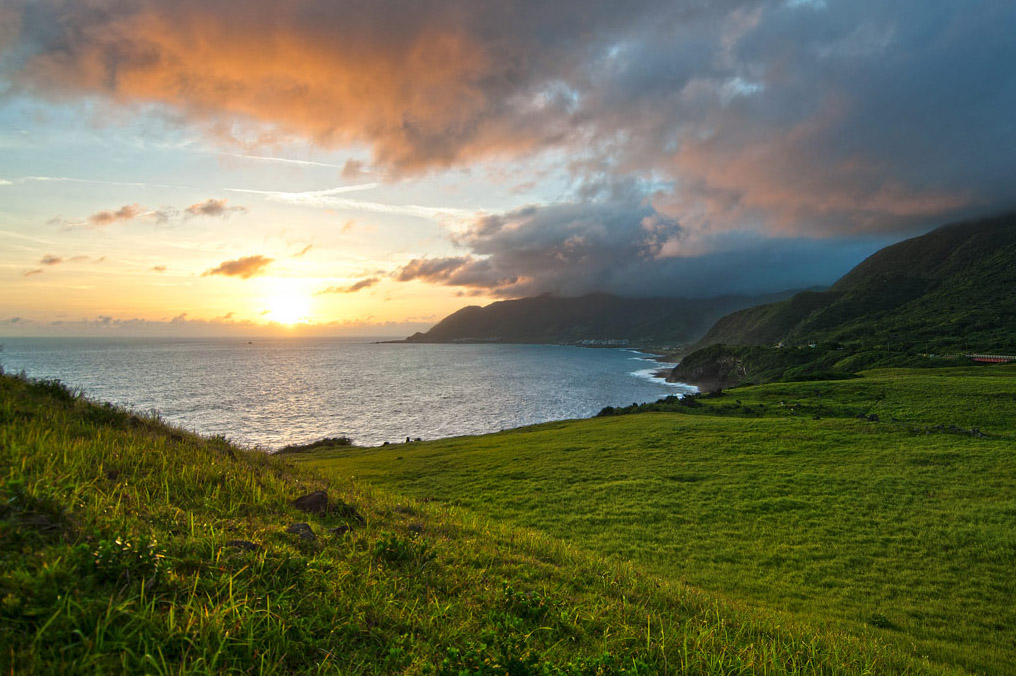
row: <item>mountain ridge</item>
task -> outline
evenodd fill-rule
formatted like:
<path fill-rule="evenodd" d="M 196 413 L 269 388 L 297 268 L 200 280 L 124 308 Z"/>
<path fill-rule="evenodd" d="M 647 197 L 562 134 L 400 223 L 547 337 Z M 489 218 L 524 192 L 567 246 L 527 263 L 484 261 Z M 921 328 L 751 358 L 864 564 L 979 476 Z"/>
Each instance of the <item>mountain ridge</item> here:
<path fill-rule="evenodd" d="M 925 234 L 888 246 L 864 260 L 825 291 L 805 291 L 785 300 L 736 311 L 717 320 L 674 371 L 671 379 L 726 387 L 742 383 L 795 378 L 842 377 L 863 368 L 897 365 L 917 366 L 937 364 L 934 354 L 955 356 L 977 352 L 1016 354 L 1016 212 L 998 216 L 944 225 Z M 807 345 L 807 352 L 794 351 Z"/>
<path fill-rule="evenodd" d="M 513 343 L 553 343 L 599 345 L 637 344 L 642 345 L 671 345 L 691 342 L 701 337 L 715 320 L 726 313 L 758 303 L 787 298 L 794 291 L 759 296 L 727 295 L 708 298 L 627 298 L 601 292 L 575 297 L 567 297 L 544 294 L 540 296 L 495 302 L 486 306 L 467 306 L 446 317 L 425 333 L 418 332 L 404 340 L 411 343 L 486 342 Z"/>
<path fill-rule="evenodd" d="M 993 318 L 998 325 L 1016 326 L 1016 299 L 1010 291 L 1016 287 L 1016 213 L 997 217 L 945 225 L 926 234 L 888 246 L 864 260 L 824 292 L 804 292 L 779 303 L 763 305 L 738 311 L 719 319 L 698 344 L 703 347 L 714 343 L 760 345 L 783 341 L 805 341 L 822 340 L 857 341 L 894 334 L 904 336 L 916 346 L 957 348 L 971 339 L 981 341 L 977 349 L 1016 349 L 1016 339 L 1011 334 L 988 338 L 982 336 Z M 874 326 L 872 320 L 894 315 L 896 319 L 887 327 Z M 942 335 L 943 319 L 956 329 L 949 335 Z"/>

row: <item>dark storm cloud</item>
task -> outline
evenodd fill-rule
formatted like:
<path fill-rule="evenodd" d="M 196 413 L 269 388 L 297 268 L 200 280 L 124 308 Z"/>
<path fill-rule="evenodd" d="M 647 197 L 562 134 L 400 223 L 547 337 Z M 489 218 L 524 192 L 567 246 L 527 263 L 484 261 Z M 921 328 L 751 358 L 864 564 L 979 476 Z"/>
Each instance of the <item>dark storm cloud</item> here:
<path fill-rule="evenodd" d="M 702 239 L 655 210 L 637 190 L 625 190 L 585 202 L 526 208 L 477 220 L 455 241 L 471 252 L 465 256 L 414 259 L 393 274 L 398 281 L 416 280 L 486 292 L 506 297 L 528 296 L 549 292 L 564 295 L 577 295 L 602 290 L 633 296 L 707 296 L 734 293 L 756 294 L 827 284 L 888 241 L 874 237 L 832 241 L 801 238 L 769 238 L 745 231 L 732 231 Z"/>
<path fill-rule="evenodd" d="M 765 222 L 779 232 L 817 232 L 902 231 L 951 218 L 1011 208 L 1014 203 L 1008 177 L 1016 166 L 1012 156 L 999 150 L 1016 144 L 1016 130 L 1007 111 L 1016 103 L 1016 75 L 1006 64 L 1016 61 L 1016 44 L 1010 37 L 1016 24 L 1016 6 L 998 1 L 967 5 L 946 2 L 838 3 L 819 9 L 805 7 L 760 13 L 757 24 L 738 41 L 730 57 L 743 68 L 743 78 L 727 103 L 710 109 L 705 134 L 685 141 L 665 161 L 667 172 L 687 182 L 662 208 L 673 208 L 687 221 L 697 214 L 706 222 Z"/>
<path fill-rule="evenodd" d="M 551 206 L 485 218 L 460 240 L 469 253 L 453 259 L 417 259 L 398 274 L 445 284 L 454 279 L 505 290 L 529 288 L 538 279 L 577 289 L 593 277 L 620 284 L 645 266 L 694 266 L 691 255 L 677 260 L 666 247 L 655 253 L 642 219 L 655 218 L 662 230 L 715 246 L 697 249 L 699 257 L 764 245 L 759 237 L 738 241 L 724 233 L 750 230 L 780 239 L 853 237 L 862 243 L 924 229 L 952 219 L 1016 207 L 1010 178 L 1016 173 L 1016 68 L 1016 4 L 1006 0 L 799 1 L 759 0 L 641 2 L 524 0 L 510 3 L 380 1 L 355 5 L 328 2 L 155 0 L 15 0 L 8 5 L 0 47 L 12 89 L 53 97 L 102 95 L 120 103 L 160 103 L 200 126 L 221 130 L 234 120 L 253 120 L 330 146 L 366 142 L 373 151 L 372 165 L 394 172 L 420 172 L 549 150 L 560 151 L 577 179 L 634 176 L 664 185 L 637 206 L 639 217 L 623 218 L 614 201 Z M 823 248 L 835 259 L 834 239 Z"/>

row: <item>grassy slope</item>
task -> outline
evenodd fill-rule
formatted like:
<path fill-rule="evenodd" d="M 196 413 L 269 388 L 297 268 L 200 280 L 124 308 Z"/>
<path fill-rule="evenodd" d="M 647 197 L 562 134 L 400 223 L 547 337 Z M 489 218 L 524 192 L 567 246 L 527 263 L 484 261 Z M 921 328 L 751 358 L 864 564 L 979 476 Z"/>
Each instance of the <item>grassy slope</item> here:
<path fill-rule="evenodd" d="M 900 654 L 877 640 L 859 640 L 834 628 L 814 629 L 774 612 L 747 609 L 516 526 L 501 525 L 444 503 L 417 503 L 348 479 L 332 480 L 282 459 L 244 452 L 219 439 L 202 439 L 111 407 L 92 405 L 56 385 L 0 375 L 0 670 L 4 673 L 204 673 L 609 674 L 613 673 L 786 674 L 956 673 Z M 288 502 L 318 487 L 356 507 L 364 519 L 300 514 Z M 608 432 L 609 420 L 575 425 L 576 444 L 596 445 L 586 434 L 597 429 L 613 440 L 626 426 Z M 293 522 L 307 522 L 319 536 L 310 542 L 284 531 Z M 554 429 L 490 438 L 485 443 L 530 440 Z M 253 551 L 227 544 L 235 539 L 254 543 Z M 352 528 L 342 536 L 327 533 L 339 525 Z M 637 513 L 639 505 L 612 500 Z M 419 446 L 426 453 L 448 447 Z"/>
<path fill-rule="evenodd" d="M 871 372 L 853 381 L 777 384 L 736 390 L 683 411 L 555 423 L 482 437 L 453 439 L 405 446 L 318 453 L 309 462 L 337 477 L 355 475 L 357 480 L 504 518 L 508 522 L 537 529 L 600 553 L 624 557 L 662 577 L 790 613 L 804 621 L 866 637 L 879 636 L 914 654 L 985 673 L 1009 674 L 1016 664 L 1016 452 L 1016 368 L 1011 367 Z M 981 438 L 961 432 L 976 427 L 990 436 Z M 855 419 L 856 414 L 877 415 L 882 422 Z"/>

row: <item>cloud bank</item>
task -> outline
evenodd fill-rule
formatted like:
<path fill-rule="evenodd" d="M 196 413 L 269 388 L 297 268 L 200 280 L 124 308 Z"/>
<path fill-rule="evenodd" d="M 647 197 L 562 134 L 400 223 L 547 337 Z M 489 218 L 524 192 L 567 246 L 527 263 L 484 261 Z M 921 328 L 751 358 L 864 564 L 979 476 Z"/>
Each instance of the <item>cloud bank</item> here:
<path fill-rule="evenodd" d="M 1004 151 L 1016 138 L 1008 118 L 1016 93 L 1011 64 L 1016 58 L 1016 7 L 1002 0 L 987 0 L 971 7 L 943 0 L 790 3 L 773 0 L 637 2 L 586 1 L 483 3 L 455 0 L 428 3 L 388 0 L 350 7 L 329 2 L 102 0 L 86 3 L 57 0 L 14 0 L 8 12 L 15 20 L 3 44 L 9 79 L 19 89 L 55 97 L 103 95 L 117 102 L 161 103 L 211 127 L 241 118 L 260 121 L 326 144 L 370 142 L 378 164 L 411 171 L 554 147 L 582 151 L 615 170 L 660 171 L 682 183 L 672 206 L 706 219 L 766 216 L 782 228 L 805 228 L 816 219 L 839 230 L 875 228 L 998 202 L 1008 197 L 1005 173 L 1014 162 Z"/>
<path fill-rule="evenodd" d="M 828 240 L 765 237 L 747 231 L 730 231 L 706 237 L 683 228 L 681 224 L 656 210 L 636 186 L 630 185 L 581 202 L 525 207 L 508 213 L 477 218 L 454 241 L 469 252 L 460 256 L 414 259 L 397 269 L 392 276 L 402 282 L 417 280 L 509 297 L 529 296 L 549 292 L 572 296 L 603 290 L 625 295 L 642 297 L 707 296 L 734 293 L 752 294 L 823 285 L 848 271 L 856 262 L 887 243 L 874 237 Z"/>

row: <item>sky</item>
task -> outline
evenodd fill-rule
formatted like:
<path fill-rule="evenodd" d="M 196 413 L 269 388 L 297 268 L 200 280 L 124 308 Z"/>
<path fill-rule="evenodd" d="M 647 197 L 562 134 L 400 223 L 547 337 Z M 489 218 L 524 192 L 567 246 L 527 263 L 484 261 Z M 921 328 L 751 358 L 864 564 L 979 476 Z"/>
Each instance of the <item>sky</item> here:
<path fill-rule="evenodd" d="M 1006 0 L 683 0 L 651 1 L 527 0 L 487 3 L 470 0 L 0 0 L 0 335 L 409 335 L 463 306 L 545 293 L 574 296 L 598 290 L 633 297 L 753 294 L 828 285 L 877 249 L 947 223 L 1016 209 L 1016 3 Z"/>

